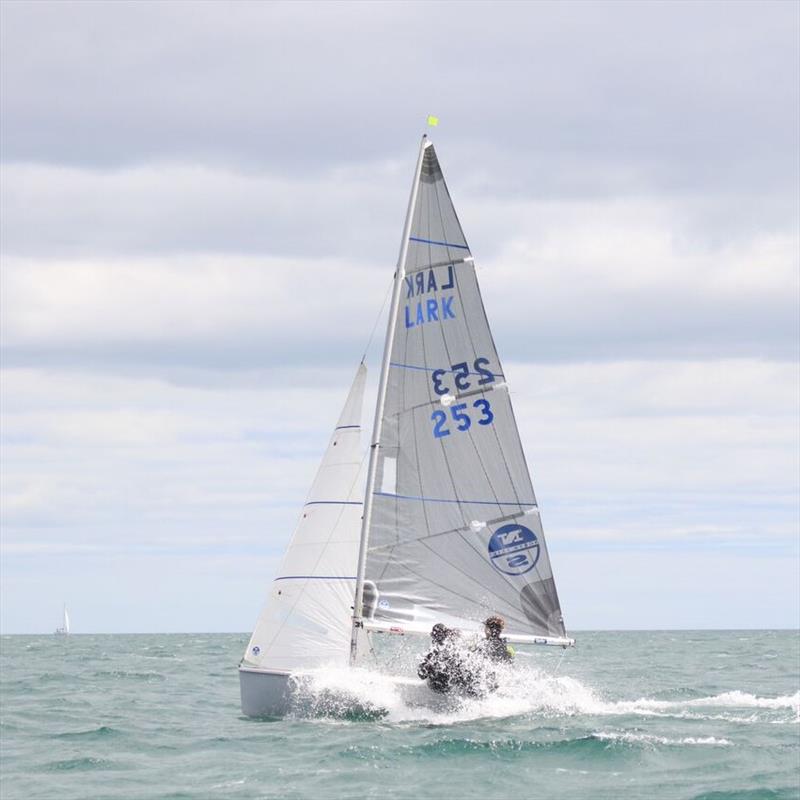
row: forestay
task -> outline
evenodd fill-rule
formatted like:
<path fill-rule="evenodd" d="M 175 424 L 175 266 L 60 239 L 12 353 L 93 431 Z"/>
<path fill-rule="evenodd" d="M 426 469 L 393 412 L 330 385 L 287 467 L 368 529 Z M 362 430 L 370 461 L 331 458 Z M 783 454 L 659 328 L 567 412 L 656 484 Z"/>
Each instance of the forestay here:
<path fill-rule="evenodd" d="M 550 637 L 562 644 L 566 634 L 533 488 L 522 448 L 506 382 L 484 310 L 472 256 L 450 198 L 433 145 L 425 145 L 405 262 L 400 264 L 397 322 L 388 349 L 390 358 L 367 540 L 363 614 L 367 629 L 423 631 L 436 621 L 474 630 L 488 614 L 500 613 L 507 621 L 507 633 L 523 637 Z"/>
<path fill-rule="evenodd" d="M 347 658 L 362 510 L 363 484 L 360 474 L 363 452 L 361 444 L 360 427 L 366 372 L 366 367 L 361 364 L 334 432 L 323 458 L 294 534 L 244 656 L 242 666 L 271 671 L 288 672 L 334 662 L 346 664 Z"/>

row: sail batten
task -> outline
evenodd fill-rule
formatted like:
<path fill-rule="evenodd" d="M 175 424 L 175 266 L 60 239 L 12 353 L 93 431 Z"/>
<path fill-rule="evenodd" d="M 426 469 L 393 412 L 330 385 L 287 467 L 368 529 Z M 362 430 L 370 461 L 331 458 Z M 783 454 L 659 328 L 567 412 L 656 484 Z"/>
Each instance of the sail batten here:
<path fill-rule="evenodd" d="M 447 620 L 468 629 L 490 614 L 502 613 L 514 635 L 564 639 L 565 631 L 536 500 L 512 408 L 507 383 L 492 336 L 477 281 L 474 260 L 453 205 L 434 147 L 428 143 L 423 150 L 399 271 L 385 355 L 386 385 L 376 426 L 374 487 L 368 487 L 369 520 L 365 524 L 365 580 L 375 585 L 376 598 L 366 620 L 387 625 L 399 620 L 425 625 Z"/>

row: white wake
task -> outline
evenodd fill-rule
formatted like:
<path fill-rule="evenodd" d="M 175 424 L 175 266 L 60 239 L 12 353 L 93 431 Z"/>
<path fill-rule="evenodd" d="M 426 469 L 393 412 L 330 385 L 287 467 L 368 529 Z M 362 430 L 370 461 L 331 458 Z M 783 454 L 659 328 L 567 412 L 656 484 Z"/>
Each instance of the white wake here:
<path fill-rule="evenodd" d="M 581 716 L 615 716 L 630 715 L 730 721 L 741 723 L 763 722 L 784 723 L 800 723 L 800 693 L 776 697 L 764 697 L 737 690 L 711 696 L 682 700 L 664 700 L 641 697 L 637 699 L 606 699 L 577 679 L 567 676 L 554 676 L 540 670 L 517 664 L 512 667 L 497 667 L 498 688 L 482 697 L 443 695 L 432 692 L 418 679 L 391 675 L 375 671 L 337 667 L 320 668 L 298 677 L 296 713 L 300 715 L 346 717 L 371 716 L 393 722 L 427 721 L 436 724 L 448 724 L 482 718 L 499 718 L 523 715 L 546 717 Z"/>

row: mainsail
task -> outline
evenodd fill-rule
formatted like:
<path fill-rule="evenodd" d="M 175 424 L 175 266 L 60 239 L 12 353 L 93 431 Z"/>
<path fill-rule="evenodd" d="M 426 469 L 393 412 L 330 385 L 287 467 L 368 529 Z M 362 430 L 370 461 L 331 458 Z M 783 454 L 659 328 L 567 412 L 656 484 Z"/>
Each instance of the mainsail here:
<path fill-rule="evenodd" d="M 367 368 L 362 363 L 359 367 L 345 405 L 321 463 L 290 544 L 246 650 L 242 665 L 258 669 L 289 672 L 336 661 L 346 665 L 362 509 L 363 485 L 359 478 L 363 452 L 360 439 L 360 423 Z"/>
<path fill-rule="evenodd" d="M 568 643 L 536 500 L 512 408 L 508 387 L 485 313 L 471 252 L 454 209 L 433 144 L 424 140 L 401 253 L 386 348 L 383 406 L 379 396 L 373 472 L 365 511 L 363 597 L 355 600 L 363 618 L 355 623 L 368 629 L 424 631 L 437 621 L 474 631 L 490 613 L 505 616 L 509 637 L 561 644 Z"/>

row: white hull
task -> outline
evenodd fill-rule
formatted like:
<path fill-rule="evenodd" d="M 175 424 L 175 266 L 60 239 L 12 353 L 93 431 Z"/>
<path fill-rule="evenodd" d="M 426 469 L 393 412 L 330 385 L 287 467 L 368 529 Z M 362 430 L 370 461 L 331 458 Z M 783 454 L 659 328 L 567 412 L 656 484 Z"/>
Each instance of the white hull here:
<path fill-rule="evenodd" d="M 256 670 L 240 667 L 239 671 L 242 714 L 250 717 L 285 716 L 291 708 L 292 700 L 290 677 L 289 673 Z"/>
<path fill-rule="evenodd" d="M 381 717 L 387 711 L 363 703 L 354 695 L 342 694 L 330 704 L 323 703 L 320 707 L 315 709 L 313 699 L 297 689 L 299 685 L 288 673 L 264 671 L 240 666 L 239 670 L 242 714 L 249 717 L 282 717 L 292 712 L 339 716 L 350 714 L 376 714 Z M 440 694 L 432 691 L 425 682 L 415 678 L 397 677 L 394 681 L 395 688 L 405 706 L 412 708 L 421 708 L 438 713 L 445 713 L 457 710 L 464 703 L 464 696 L 457 693 Z"/>

